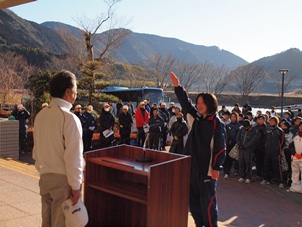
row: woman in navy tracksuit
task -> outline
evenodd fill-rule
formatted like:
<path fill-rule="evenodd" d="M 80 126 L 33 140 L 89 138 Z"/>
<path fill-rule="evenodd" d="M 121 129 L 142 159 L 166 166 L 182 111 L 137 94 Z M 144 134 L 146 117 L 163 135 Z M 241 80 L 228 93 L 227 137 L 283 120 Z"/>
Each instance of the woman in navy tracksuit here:
<path fill-rule="evenodd" d="M 178 78 L 171 71 L 170 75 L 172 82 L 175 87 L 175 93 L 184 112 L 192 115 L 194 119 L 192 127 L 184 150 L 185 154 L 192 156 L 190 183 L 190 195 L 189 199 L 190 211 L 197 227 L 206 226 L 218 226 L 218 209 L 216 201 L 216 182 L 219 176 L 219 171 L 221 168 L 225 158 L 226 145 L 225 126 L 220 120 L 218 115 L 216 114 L 218 107 L 217 99 L 214 95 L 206 93 L 199 94 L 196 99 L 196 108 L 189 100 L 186 91 L 180 85 Z"/>

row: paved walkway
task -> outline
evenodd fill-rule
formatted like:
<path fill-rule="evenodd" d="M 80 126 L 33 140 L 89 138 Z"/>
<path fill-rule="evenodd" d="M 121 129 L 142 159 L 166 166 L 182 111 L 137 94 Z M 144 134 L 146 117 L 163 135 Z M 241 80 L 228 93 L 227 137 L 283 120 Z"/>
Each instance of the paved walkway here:
<path fill-rule="evenodd" d="M 286 189 L 280 190 L 276 185 L 262 186 L 255 180 L 249 185 L 237 182 L 237 178 L 233 177 L 224 180 L 221 176 L 218 182 L 218 189 L 217 193 L 219 205 L 219 226 L 248 227 L 289 227 L 302 226 L 302 194 L 287 192 Z M 32 163 L 32 159 L 30 162 L 30 154 L 22 157 L 23 162 L 9 159 L 0 158 L 0 227 L 32 227 L 40 226 L 41 221 L 40 212 L 41 209 L 38 182 L 39 176 Z M 189 218 L 188 227 L 194 227 L 194 223 L 189 213 Z M 25 163 L 24 160 L 29 160 L 29 163 Z"/>
<path fill-rule="evenodd" d="M 302 226 L 302 194 L 290 192 L 287 187 L 284 189 L 279 189 L 277 184 L 272 184 L 264 186 L 260 185 L 259 181 L 253 179 L 251 183 L 252 184 L 238 183 L 238 177 L 232 177 L 228 179 L 223 179 L 221 176 L 218 183 L 218 191 L 217 193 L 219 205 L 219 220 L 226 225 L 231 224 L 232 226 L 245 227 L 258 227 L 262 226 L 269 227 L 289 227 Z"/>

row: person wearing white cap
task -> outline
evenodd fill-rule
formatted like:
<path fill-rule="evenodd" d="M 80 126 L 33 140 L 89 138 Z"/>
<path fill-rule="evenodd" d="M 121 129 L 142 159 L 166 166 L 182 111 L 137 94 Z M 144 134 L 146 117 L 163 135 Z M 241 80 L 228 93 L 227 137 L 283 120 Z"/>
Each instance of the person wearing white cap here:
<path fill-rule="evenodd" d="M 84 148 L 84 152 L 87 151 L 92 150 L 92 141 L 93 133 L 97 126 L 96 118 L 92 112 L 93 111 L 93 107 L 92 105 L 88 105 L 86 108 L 86 110 L 83 114 L 83 138 Z"/>
<path fill-rule="evenodd" d="M 19 154 L 23 155 L 24 154 L 27 152 L 27 147 L 26 143 L 27 137 L 27 131 L 28 127 L 26 124 L 26 120 L 29 118 L 30 114 L 25 108 L 22 104 L 18 104 L 11 114 L 15 117 L 15 119 L 19 121 L 19 145 L 20 149 Z"/>
<path fill-rule="evenodd" d="M 73 205 L 76 205 L 81 195 L 81 186 L 83 178 L 84 162 L 83 156 L 82 127 L 79 118 L 74 114 L 70 110 L 77 96 L 77 88 L 75 75 L 68 71 L 62 71 L 54 76 L 50 82 L 50 92 L 52 99 L 48 107 L 39 112 L 35 118 L 33 158 L 35 161 L 35 166 L 40 175 L 40 179 L 39 183 L 42 207 L 42 226 L 66 226 L 64 213 L 62 209 L 63 202 L 70 198 Z"/>
<path fill-rule="evenodd" d="M 166 103 L 164 102 L 160 104 L 159 115 L 163 118 L 164 122 L 164 126 L 162 132 L 162 145 L 161 149 L 165 151 L 167 137 L 168 131 L 168 126 L 170 118 L 170 115 L 167 109 L 166 108 Z"/>
<path fill-rule="evenodd" d="M 168 111 L 170 115 L 170 116 L 174 115 L 173 111 L 171 110 L 175 109 L 175 103 L 174 102 L 170 102 L 169 106 Z"/>
<path fill-rule="evenodd" d="M 115 123 L 115 119 L 113 114 L 111 113 L 110 109 L 110 105 L 107 103 L 105 103 L 103 107 L 103 110 L 99 117 L 100 129 L 100 148 L 105 148 L 111 146 L 113 141 L 114 141 L 114 137 L 113 128 Z"/>
<path fill-rule="evenodd" d="M 131 127 L 133 123 L 133 120 L 131 115 L 128 111 L 128 109 L 129 109 L 127 105 L 124 105 L 122 108 L 122 112 L 119 114 L 118 119 L 120 131 L 121 140 L 120 138 L 120 144 L 126 144 L 130 145 L 130 141 Z"/>

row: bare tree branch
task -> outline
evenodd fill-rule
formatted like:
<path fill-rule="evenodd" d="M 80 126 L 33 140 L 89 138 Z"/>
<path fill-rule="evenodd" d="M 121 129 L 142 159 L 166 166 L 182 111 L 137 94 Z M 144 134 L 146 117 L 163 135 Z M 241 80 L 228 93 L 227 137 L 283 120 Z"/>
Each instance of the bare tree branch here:
<path fill-rule="evenodd" d="M 199 77 L 200 70 L 197 64 L 185 63 L 187 62 L 181 61 L 177 61 L 176 64 L 176 69 L 175 71 L 179 77 L 180 83 L 185 87 L 187 91 L 191 91 L 198 82 L 200 78 Z"/>
<path fill-rule="evenodd" d="M 223 65 L 215 67 L 212 65 L 206 62 L 199 64 L 200 72 L 199 79 L 202 89 L 209 93 L 220 94 L 225 88 L 228 82 L 228 69 Z"/>
<path fill-rule="evenodd" d="M 9 52 L 0 52 L 0 96 L 2 104 L 3 106 L 8 100 L 9 94 L 12 89 L 24 89 L 26 83 L 27 83 L 29 75 L 33 72 L 34 68 L 34 67 L 28 65 L 26 60 L 24 57 L 16 55 L 15 53 Z"/>
<path fill-rule="evenodd" d="M 277 70 L 272 74 L 276 76 L 271 76 L 273 75 L 269 74 L 269 78 L 271 79 L 275 86 L 277 90 L 279 96 L 281 97 L 282 81 L 282 75 Z M 295 75 L 290 75 L 286 74 L 286 76 L 284 78 L 284 93 L 288 90 L 297 78 L 297 76 Z"/>
<path fill-rule="evenodd" d="M 267 77 L 267 73 L 260 67 L 252 65 L 253 64 L 249 64 L 247 65 L 238 67 L 238 68 L 231 72 L 231 76 L 233 80 L 235 83 L 235 89 L 242 95 L 242 99 L 247 97 L 252 93 L 259 92 L 263 86 L 263 82 L 266 77 Z"/>
<path fill-rule="evenodd" d="M 164 88 L 166 84 L 166 78 L 169 74 L 175 61 L 175 58 L 174 58 L 169 54 L 164 57 L 159 53 L 153 53 L 150 57 L 149 65 L 153 68 L 155 69 L 155 77 L 157 84 L 158 87 Z"/>

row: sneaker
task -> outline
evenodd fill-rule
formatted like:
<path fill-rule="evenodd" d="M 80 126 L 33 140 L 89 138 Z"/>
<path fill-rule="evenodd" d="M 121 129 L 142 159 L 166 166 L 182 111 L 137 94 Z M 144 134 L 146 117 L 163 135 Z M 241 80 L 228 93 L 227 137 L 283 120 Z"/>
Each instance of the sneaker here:
<path fill-rule="evenodd" d="M 238 181 L 238 182 L 242 182 L 241 183 L 245 181 L 243 178 L 239 178 Z"/>
<path fill-rule="evenodd" d="M 251 180 L 250 179 L 246 179 L 245 182 L 246 184 L 250 184 Z"/>
<path fill-rule="evenodd" d="M 259 183 L 262 185 L 267 185 L 271 183 L 265 180 L 263 180 Z"/>
<path fill-rule="evenodd" d="M 238 176 L 238 172 L 234 172 L 234 176 Z"/>
<path fill-rule="evenodd" d="M 224 179 L 228 179 L 229 178 L 228 174 L 225 174 L 224 177 Z"/>
<path fill-rule="evenodd" d="M 278 187 L 280 188 L 278 189 L 284 189 L 284 184 L 282 183 L 280 183 Z"/>

